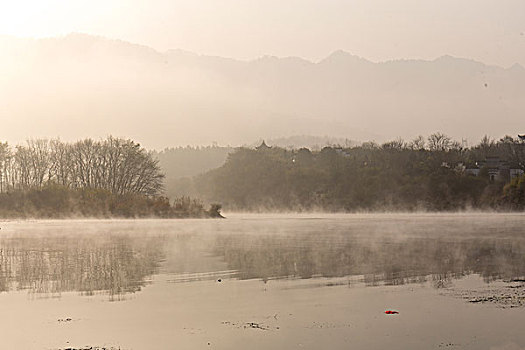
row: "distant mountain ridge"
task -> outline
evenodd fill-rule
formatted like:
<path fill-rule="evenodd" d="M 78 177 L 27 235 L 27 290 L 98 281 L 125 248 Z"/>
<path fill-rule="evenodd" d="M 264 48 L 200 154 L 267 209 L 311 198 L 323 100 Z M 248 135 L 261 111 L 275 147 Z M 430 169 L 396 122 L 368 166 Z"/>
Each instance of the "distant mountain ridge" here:
<path fill-rule="evenodd" d="M 266 56 L 250 61 L 200 55 L 180 50 L 172 50 L 162 53 L 145 46 L 83 34 L 72 34 L 65 37 L 35 40 L 0 37 L 0 117 L 3 121 L 0 139 L 14 142 L 30 137 L 47 137 L 60 136 L 64 139 L 76 139 L 84 137 L 103 137 L 109 134 L 134 138 L 150 148 L 217 143 L 235 145 L 251 143 L 255 139 L 274 139 L 296 135 L 328 135 L 337 138 L 361 141 L 374 140 L 381 142 L 398 137 L 408 138 L 441 130 L 457 139 L 468 138 L 472 144 L 486 134 L 496 137 L 525 132 L 525 69 L 518 64 L 505 68 L 445 55 L 434 60 L 398 60 L 375 63 L 339 50 L 318 62 L 292 57 L 281 58 Z"/>
<path fill-rule="evenodd" d="M 268 146 L 284 148 L 290 150 L 303 148 L 307 148 L 311 150 L 320 150 L 324 147 L 330 146 L 339 147 L 348 147 L 357 146 L 358 143 L 349 139 L 337 138 L 326 136 L 298 135 L 291 135 L 293 136 L 274 138 L 265 140 L 261 140 L 257 143 L 252 145 L 252 147 L 259 146 L 264 141 Z"/>

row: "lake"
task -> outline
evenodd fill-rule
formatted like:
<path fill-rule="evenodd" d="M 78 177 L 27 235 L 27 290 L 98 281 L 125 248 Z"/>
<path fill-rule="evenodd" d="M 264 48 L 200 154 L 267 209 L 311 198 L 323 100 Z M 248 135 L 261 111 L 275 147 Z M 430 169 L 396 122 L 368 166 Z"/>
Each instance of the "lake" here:
<path fill-rule="evenodd" d="M 1 349 L 48 349 L 321 349 L 470 349 L 517 350 L 525 347 L 525 214 L 468 214 L 256 214 L 230 214 L 226 220 L 88 220 L 0 221 L 0 310 L 2 317 Z"/>

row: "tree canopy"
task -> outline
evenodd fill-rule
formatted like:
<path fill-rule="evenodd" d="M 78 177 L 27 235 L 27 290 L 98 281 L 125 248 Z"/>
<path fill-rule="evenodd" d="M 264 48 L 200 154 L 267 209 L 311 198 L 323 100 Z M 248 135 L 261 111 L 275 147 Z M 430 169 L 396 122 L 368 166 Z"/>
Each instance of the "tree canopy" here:
<path fill-rule="evenodd" d="M 410 142 L 398 139 L 383 144 L 365 143 L 359 146 L 347 148 L 331 146 L 314 153 L 308 149 L 286 150 L 278 147 L 262 150 L 239 148 L 232 152 L 223 166 L 195 178 L 192 185 L 203 198 L 212 201 L 220 200 L 226 208 L 237 210 L 340 210 L 347 211 L 370 210 L 462 210 L 471 208 L 492 209 L 510 209 L 519 207 L 510 202 L 511 194 L 515 193 L 514 187 L 523 187 L 516 180 L 503 191 L 506 181 L 502 179 L 492 180 L 486 168 L 477 165 L 488 157 L 496 157 L 505 163 L 507 167 L 524 170 L 525 158 L 525 142 L 508 136 L 496 141 L 486 138 L 479 144 L 469 148 L 441 133 L 435 133 L 426 139 L 421 136 Z M 479 168 L 478 177 L 468 173 L 468 168 Z"/>

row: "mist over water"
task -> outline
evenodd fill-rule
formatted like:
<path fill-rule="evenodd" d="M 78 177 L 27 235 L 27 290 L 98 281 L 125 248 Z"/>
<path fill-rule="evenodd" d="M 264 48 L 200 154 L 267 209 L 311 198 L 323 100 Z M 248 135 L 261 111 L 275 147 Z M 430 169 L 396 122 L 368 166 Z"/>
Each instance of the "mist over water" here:
<path fill-rule="evenodd" d="M 202 220 L 176 221 L 159 220 L 119 221 L 8 222 L 4 224 L 0 241 L 0 289 L 4 292 L 23 289 L 33 293 L 53 294 L 75 291 L 87 296 L 100 291 L 109 294 L 110 298 L 139 291 L 156 273 L 187 276 L 176 280 L 186 281 L 222 278 L 269 280 L 286 278 L 303 279 L 355 276 L 366 285 L 420 283 L 430 280 L 443 282 L 477 273 L 487 282 L 497 279 L 515 279 L 525 276 L 525 238 L 521 233 L 525 218 L 518 214 L 425 214 L 283 215 L 248 215 L 232 214 L 229 220 L 219 222 Z"/>
<path fill-rule="evenodd" d="M 525 238 L 522 233 L 525 217 L 520 214 L 230 214 L 226 220 L 189 219 L 185 220 L 89 220 L 5 221 L 0 224 L 0 301 L 5 317 L 4 328 L 11 330 L 3 339 L 5 346 L 32 349 L 80 349 L 84 346 L 129 349 L 169 348 L 174 342 L 183 348 L 215 347 L 221 349 L 244 349 L 247 342 L 257 342 L 257 349 L 288 349 L 298 347 L 317 349 L 324 344 L 336 348 L 347 348 L 349 336 L 356 348 L 365 349 L 389 346 L 394 349 L 438 348 L 445 344 L 460 344 L 465 349 L 488 349 L 508 343 L 525 344 L 525 340 L 515 328 L 524 321 L 521 308 L 525 299 L 523 284 L 525 273 Z M 385 316 L 384 310 L 400 311 L 394 316 Z M 466 323 L 472 328 L 460 330 Z M 500 320 L 496 326 L 491 318 Z"/>
<path fill-rule="evenodd" d="M 428 2 L 410 0 L 336 1 L 96 0 L 46 1 L 3 1 L 0 12 L 0 339 L 0 350 L 149 350 L 154 349 L 265 350 L 371 349 L 406 350 L 525 350 L 525 126 L 522 115 L 525 108 L 525 2 L 513 0 L 502 3 L 475 0 Z"/>

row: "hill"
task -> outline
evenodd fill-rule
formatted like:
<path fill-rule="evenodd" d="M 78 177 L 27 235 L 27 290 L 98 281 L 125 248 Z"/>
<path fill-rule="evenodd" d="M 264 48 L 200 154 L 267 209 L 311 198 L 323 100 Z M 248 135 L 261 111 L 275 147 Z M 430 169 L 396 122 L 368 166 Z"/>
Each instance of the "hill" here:
<path fill-rule="evenodd" d="M 518 65 L 507 68 L 492 66 L 471 60 L 446 56 L 431 61 L 405 60 L 375 63 L 342 51 L 335 52 L 319 62 L 312 62 L 299 58 L 262 57 L 251 62 L 193 54 L 179 50 L 160 52 L 144 46 L 82 34 L 72 34 L 65 37 L 35 40 L 0 37 L 0 113 L 3 121 L 1 137 L 12 143 L 20 143 L 28 134 L 37 137 L 61 137 L 71 140 L 87 137 L 104 137 L 110 134 L 137 139 L 148 148 L 161 149 L 174 146 L 218 143 L 236 145 L 247 144 L 260 138 L 273 139 L 295 135 L 328 135 L 344 139 L 385 141 L 399 136 L 407 139 L 439 130 L 457 139 L 467 138 L 473 143 L 486 134 L 497 137 L 523 132 L 525 104 L 525 69 Z"/>

